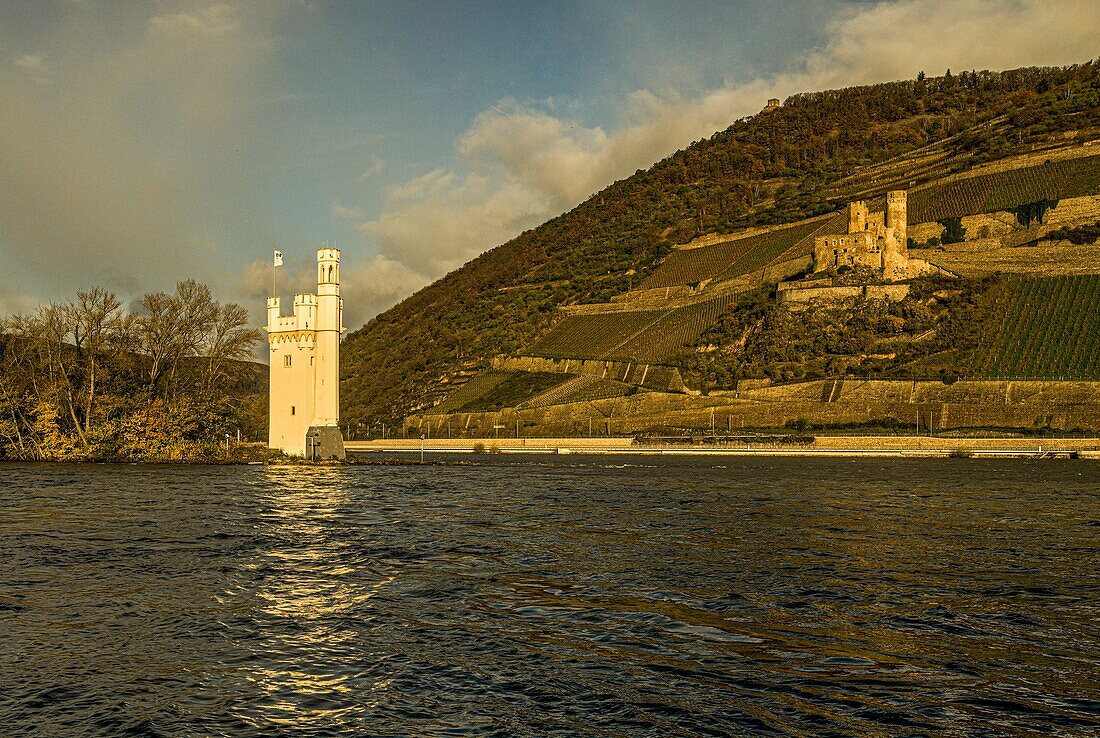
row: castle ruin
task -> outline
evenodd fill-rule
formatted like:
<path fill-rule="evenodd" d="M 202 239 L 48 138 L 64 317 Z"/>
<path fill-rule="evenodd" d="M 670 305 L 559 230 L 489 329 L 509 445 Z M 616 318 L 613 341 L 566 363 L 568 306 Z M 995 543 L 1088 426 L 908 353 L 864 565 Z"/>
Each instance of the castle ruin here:
<path fill-rule="evenodd" d="M 907 195 L 903 189 L 888 192 L 885 211 L 871 213 L 865 201 L 856 201 L 849 204 L 847 233 L 821 236 L 814 239 L 814 271 L 838 270 L 844 267 L 872 269 L 880 274 L 888 281 L 907 279 L 923 272 L 923 262 L 915 264 L 909 259 L 907 245 Z"/>

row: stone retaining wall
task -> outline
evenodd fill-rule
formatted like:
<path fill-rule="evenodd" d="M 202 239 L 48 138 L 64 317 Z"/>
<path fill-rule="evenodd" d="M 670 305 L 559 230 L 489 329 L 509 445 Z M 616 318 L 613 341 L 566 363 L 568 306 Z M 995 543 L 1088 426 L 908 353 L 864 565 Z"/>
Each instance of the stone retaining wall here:
<path fill-rule="evenodd" d="M 581 374 L 633 384 L 663 392 L 684 392 L 684 383 L 677 368 L 650 364 L 590 359 L 555 359 L 539 357 L 497 357 L 492 362 L 492 368 L 508 371 L 547 372 Z"/>
<path fill-rule="evenodd" d="M 590 424 L 605 431 L 609 419 L 613 433 L 637 432 L 656 427 L 710 427 L 712 411 L 716 428 L 783 427 L 801 420 L 813 424 L 855 424 L 892 417 L 901 425 L 916 424 L 919 415 L 922 429 L 931 421 L 937 429 L 982 428 L 1038 428 L 1100 430 L 1100 382 L 963 381 L 948 385 L 938 382 L 844 380 L 836 388 L 831 380 L 749 389 L 706 396 L 649 392 L 624 397 L 502 413 L 477 413 L 452 416 L 452 427 L 491 435 L 494 424 L 514 425 L 517 418 L 530 435 L 568 435 L 585 432 Z M 409 418 L 412 424 L 429 423 L 439 429 L 447 422 L 443 416 Z"/>
<path fill-rule="evenodd" d="M 777 298 L 780 303 L 793 302 L 809 302 L 814 300 L 835 301 L 858 298 L 897 301 L 904 299 L 909 294 L 910 286 L 905 284 L 821 287 L 812 287 L 798 288 L 796 283 L 785 283 L 793 286 L 777 291 Z"/>

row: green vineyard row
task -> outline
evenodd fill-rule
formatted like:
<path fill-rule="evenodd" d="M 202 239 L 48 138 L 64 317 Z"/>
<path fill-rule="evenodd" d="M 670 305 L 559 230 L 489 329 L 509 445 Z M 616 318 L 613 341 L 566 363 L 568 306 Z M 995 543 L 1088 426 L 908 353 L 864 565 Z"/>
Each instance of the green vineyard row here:
<path fill-rule="evenodd" d="M 596 359 L 651 363 L 665 363 L 673 359 L 682 347 L 695 341 L 708 327 L 716 322 L 721 313 L 737 296 L 731 293 L 707 301 L 668 310 L 621 312 L 568 316 L 525 353 L 529 355 L 561 359 Z"/>
<path fill-rule="evenodd" d="M 971 362 L 971 375 L 992 378 L 1015 378 L 1100 380 L 1100 312 L 1097 308 L 1100 297 L 1100 275 L 1079 275 L 1047 278 L 1010 277 L 989 296 L 985 323 L 989 327 Z"/>
<path fill-rule="evenodd" d="M 657 270 L 641 284 L 644 289 L 657 288 L 696 283 L 713 278 L 729 279 L 761 269 L 768 263 L 809 238 L 822 226 L 822 221 L 801 222 L 792 226 L 756 235 L 693 249 L 674 251 Z"/>
<path fill-rule="evenodd" d="M 968 178 L 911 192 L 908 201 L 908 223 L 921 223 L 1001 210 L 1012 210 L 1019 206 L 1045 199 L 1060 199 L 1100 193 L 1100 155 L 1045 163 L 1034 166 Z"/>

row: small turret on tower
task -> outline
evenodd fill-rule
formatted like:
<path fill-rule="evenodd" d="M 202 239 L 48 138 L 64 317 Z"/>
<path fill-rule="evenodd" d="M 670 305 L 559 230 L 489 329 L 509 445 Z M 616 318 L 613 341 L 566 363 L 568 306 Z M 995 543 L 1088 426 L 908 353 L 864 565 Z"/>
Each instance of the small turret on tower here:
<path fill-rule="evenodd" d="M 317 250 L 318 276 L 318 285 L 335 285 L 338 293 L 338 287 L 340 280 L 339 274 L 340 254 L 339 249 L 327 247 Z"/>
<path fill-rule="evenodd" d="M 278 296 L 272 296 L 267 299 L 267 323 L 265 328 L 269 333 L 278 330 L 278 320 L 280 316 L 280 305 L 281 301 Z"/>

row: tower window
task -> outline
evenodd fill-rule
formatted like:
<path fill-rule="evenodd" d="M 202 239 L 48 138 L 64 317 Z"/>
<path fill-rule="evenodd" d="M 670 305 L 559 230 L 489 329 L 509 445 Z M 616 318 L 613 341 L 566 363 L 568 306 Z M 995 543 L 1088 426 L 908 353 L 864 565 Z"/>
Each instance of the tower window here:
<path fill-rule="evenodd" d="M 284 367 L 291 367 L 292 363 L 292 355 L 285 355 L 283 358 Z"/>
<path fill-rule="evenodd" d="M 295 415 L 295 406 L 291 406 L 290 409 L 290 413 L 292 416 Z"/>

